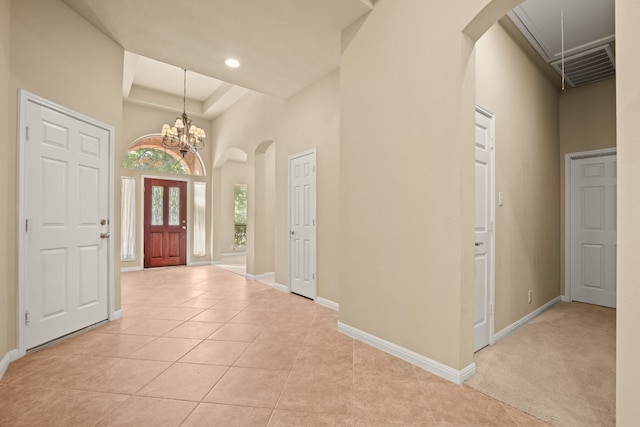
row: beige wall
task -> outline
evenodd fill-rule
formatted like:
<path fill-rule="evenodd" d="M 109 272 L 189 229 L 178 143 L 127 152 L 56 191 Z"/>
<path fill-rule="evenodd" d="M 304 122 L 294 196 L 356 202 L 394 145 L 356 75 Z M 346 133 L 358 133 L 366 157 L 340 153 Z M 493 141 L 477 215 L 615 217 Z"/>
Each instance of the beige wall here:
<path fill-rule="evenodd" d="M 287 250 L 288 240 L 287 208 L 288 186 L 288 156 L 316 147 L 316 205 L 317 225 L 316 229 L 317 243 L 317 295 L 335 302 L 339 302 L 338 264 L 339 254 L 339 220 L 338 201 L 339 189 L 340 139 L 339 134 L 340 112 L 339 106 L 340 98 L 339 71 L 334 71 L 285 101 L 282 107 L 281 125 L 279 129 L 280 144 L 276 145 L 276 255 L 275 259 L 276 277 L 279 283 L 287 284 L 288 270 Z"/>
<path fill-rule="evenodd" d="M 16 150 L 9 148 L 15 146 L 15 134 L 10 130 L 9 137 L 5 139 L 4 150 L 0 167 L 0 179 L 6 183 L 12 184 L 0 186 L 0 198 L 5 201 L 0 209 L 0 216 L 3 220 L 0 227 L 0 268 L 2 275 L 0 279 L 0 361 L 7 352 L 15 348 L 15 286 L 16 274 L 15 241 L 16 237 L 15 226 L 15 205 L 16 195 L 15 191 L 16 173 L 15 165 L 16 161 Z M 10 120 L 10 112 L 15 109 L 15 98 L 9 89 L 10 73 L 10 0 L 0 0 L 0 129 L 11 129 L 14 122 Z"/>
<path fill-rule="evenodd" d="M 474 195 L 473 106 L 475 98 L 473 43 L 461 32 L 486 2 L 469 1 L 441 2 L 379 0 L 375 8 L 343 47 L 341 62 L 341 99 L 339 235 L 340 322 L 396 344 L 456 369 L 463 369 L 473 361 L 473 225 Z"/>
<path fill-rule="evenodd" d="M 137 269 L 143 267 L 143 246 L 142 241 L 143 231 L 143 212 L 144 204 L 142 190 L 144 177 L 156 177 L 164 179 L 187 181 L 187 222 L 188 228 L 187 263 L 211 262 L 211 203 L 210 188 L 212 167 L 210 167 L 212 150 L 210 140 L 206 141 L 205 148 L 199 151 L 206 170 L 207 176 L 178 175 L 149 171 L 122 169 L 121 163 L 131 144 L 138 138 L 146 135 L 159 133 L 162 124 L 172 122 L 179 113 L 156 109 L 151 107 L 125 102 L 122 107 L 122 137 L 116 146 L 115 152 L 117 176 L 116 188 L 120 191 L 120 176 L 127 176 L 134 177 L 136 181 L 136 259 L 132 261 L 120 261 L 120 247 L 117 248 L 116 269 Z M 205 245 L 207 253 L 203 256 L 193 256 L 193 228 L 188 226 L 193 223 L 193 183 L 197 182 L 207 182 L 207 219 L 206 226 L 208 231 Z M 211 128 L 211 121 L 193 117 L 194 122 L 208 133 Z M 117 197 L 117 203 L 120 203 L 120 192 Z M 120 212 L 119 207 L 116 212 Z"/>
<path fill-rule="evenodd" d="M 640 133 L 640 86 L 637 82 L 640 71 L 640 55 L 637 48 L 640 43 L 640 28 L 637 24 L 640 14 L 640 3 L 634 0 L 616 0 L 616 55 L 617 73 L 616 90 L 618 173 L 618 206 L 617 311 L 617 320 L 616 413 L 616 423 L 620 426 L 635 426 L 640 418 L 640 405 L 638 405 L 638 389 L 640 385 L 640 369 L 638 369 L 638 354 L 640 354 L 640 342 L 638 338 L 640 322 L 640 264 L 637 259 L 640 252 L 640 187 L 640 145 L 637 138 Z"/>
<path fill-rule="evenodd" d="M 45 0 L 11 1 L 10 26 L 5 24 L 7 14 L 2 12 L 3 58 L 0 63 L 0 76 L 6 77 L 7 36 L 11 36 L 9 61 L 10 71 L 8 99 L 3 96 L 3 108 L 8 108 L 8 114 L 0 114 L 7 124 L 17 123 L 17 90 L 23 89 L 115 127 L 115 144 L 119 142 L 122 112 L 122 102 L 121 98 L 123 51 L 118 45 L 78 16 L 59 1 Z M 17 203 L 6 203 L 3 219 L 1 259 L 3 263 L 3 278 L 0 287 L 4 301 L 8 302 L 0 320 L 0 352 L 5 345 L 10 349 L 16 348 L 16 254 L 16 233 Z M 16 201 L 16 160 L 17 156 L 16 131 L 15 126 L 7 125 L 4 129 L 10 129 L 4 153 L 7 164 L 2 170 L 5 177 L 2 196 L 9 201 Z M 120 304 L 120 276 L 117 270 L 114 274 L 116 309 Z M 112 219 L 114 242 L 119 242 L 119 214 Z M 119 211 L 119 176 L 117 182 L 115 213 Z M 8 6 L 7 2 L 1 2 L 5 12 Z M 114 247 L 113 256 L 120 251 Z"/>
<path fill-rule="evenodd" d="M 496 202 L 495 207 L 495 333 L 500 331 L 556 297 L 560 295 L 560 252 L 559 139 L 559 117 L 558 98 L 559 92 L 499 24 L 495 24 L 476 44 L 476 78 L 477 102 L 495 113 L 495 177 Z M 504 194 L 504 205 L 500 207 L 497 203 L 498 191 Z M 533 290 L 532 304 L 528 304 L 528 290 Z"/>
<path fill-rule="evenodd" d="M 616 147 L 616 79 L 609 79 L 597 83 L 577 88 L 570 88 L 560 95 L 560 163 L 561 237 L 561 284 L 562 294 L 565 295 L 565 218 L 565 158 L 567 153 L 572 153 Z"/>
<path fill-rule="evenodd" d="M 252 256 L 253 265 L 248 266 L 251 272 L 256 275 L 275 272 L 275 214 L 276 210 L 275 191 L 275 144 L 270 141 L 264 141 L 256 150 L 254 159 L 254 182 L 250 186 L 248 197 L 250 210 L 248 214 L 248 237 L 247 245 Z"/>
<path fill-rule="evenodd" d="M 248 268 L 258 268 L 265 271 L 248 271 L 260 274 L 269 270 L 268 264 L 274 265 L 277 282 L 284 285 L 288 284 L 287 257 L 288 245 L 287 202 L 288 156 L 313 148 L 317 148 L 317 236 L 318 262 L 317 291 L 319 296 L 338 302 L 339 293 L 337 285 L 338 229 L 338 203 L 339 125 L 339 74 L 336 70 L 290 98 L 283 100 L 251 92 L 214 122 L 212 139 L 215 143 L 214 163 L 219 160 L 229 148 L 238 147 L 247 153 L 252 183 L 255 178 L 256 160 L 262 155 L 275 157 L 275 182 L 269 185 L 275 189 L 274 205 L 275 211 L 270 228 L 275 228 L 275 236 L 260 244 L 266 253 L 255 255 L 265 257 L 255 262 L 250 260 L 252 248 L 248 248 Z M 264 154 L 260 152 L 269 141 L 273 141 Z M 250 210 L 255 202 L 250 193 Z M 218 228 L 214 224 L 214 241 Z M 249 222 L 249 230 L 256 224 Z M 218 198 L 214 194 L 214 204 Z"/>

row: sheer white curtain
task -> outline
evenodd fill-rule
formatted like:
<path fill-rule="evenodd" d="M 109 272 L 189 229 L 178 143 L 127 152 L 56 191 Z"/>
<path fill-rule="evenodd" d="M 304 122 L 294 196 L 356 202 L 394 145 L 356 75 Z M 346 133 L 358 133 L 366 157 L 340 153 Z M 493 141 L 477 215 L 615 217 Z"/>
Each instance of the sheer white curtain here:
<path fill-rule="evenodd" d="M 194 233 L 194 238 L 193 251 L 194 255 L 201 256 L 206 254 L 205 244 L 206 240 L 206 222 L 205 218 L 206 210 L 206 184 L 203 182 L 194 182 L 194 223 L 193 227 Z"/>
<path fill-rule="evenodd" d="M 135 260 L 135 218 L 136 214 L 135 207 L 135 177 L 122 177 L 121 180 L 121 261 L 128 261 Z"/>

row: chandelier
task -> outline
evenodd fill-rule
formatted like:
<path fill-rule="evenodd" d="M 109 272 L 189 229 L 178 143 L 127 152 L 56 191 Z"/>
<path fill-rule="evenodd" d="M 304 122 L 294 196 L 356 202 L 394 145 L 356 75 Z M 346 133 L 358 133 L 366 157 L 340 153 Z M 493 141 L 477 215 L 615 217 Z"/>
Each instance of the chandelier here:
<path fill-rule="evenodd" d="M 204 147 L 204 140 L 206 136 L 204 130 L 192 124 L 192 120 L 186 115 L 186 69 L 183 69 L 184 73 L 183 111 L 182 115 L 177 117 L 173 126 L 166 124 L 163 125 L 161 133 L 163 139 L 162 141 L 163 145 L 169 148 L 176 149 L 180 152 L 183 158 L 189 152 L 196 152 Z"/>

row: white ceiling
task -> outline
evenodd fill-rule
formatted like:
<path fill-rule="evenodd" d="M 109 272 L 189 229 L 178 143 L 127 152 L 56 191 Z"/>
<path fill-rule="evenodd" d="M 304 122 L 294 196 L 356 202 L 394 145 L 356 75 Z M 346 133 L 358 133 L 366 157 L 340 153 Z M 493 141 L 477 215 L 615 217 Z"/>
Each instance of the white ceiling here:
<path fill-rule="evenodd" d="M 178 2 L 166 0 L 61 0 L 67 5 L 126 49 L 123 78 L 123 96 L 127 101 L 180 112 L 183 104 L 183 67 L 187 69 L 187 112 L 195 117 L 214 118 L 232 105 L 250 89 L 283 98 L 290 96 L 339 66 L 341 30 L 372 10 L 375 0 L 184 0 Z M 574 52 L 614 40 L 614 0 L 527 0 L 515 9 L 509 16 L 547 62 L 558 58 L 561 50 L 560 9 L 564 10 L 565 53 Z M 232 69 L 223 64 L 227 57 L 237 58 L 241 63 L 241 68 Z"/>
<path fill-rule="evenodd" d="M 605 45 L 615 40 L 615 0 L 528 0 L 515 8 L 509 15 L 514 22 L 540 54 L 545 61 L 550 62 L 561 58 L 563 38 L 561 20 L 562 14 L 564 23 L 564 51 L 567 56 L 588 50 L 597 46 Z"/>
<path fill-rule="evenodd" d="M 61 0 L 67 5 L 126 49 L 123 94 L 128 101 L 182 110 L 183 78 L 181 68 L 187 68 L 187 95 L 195 101 L 187 104 L 189 113 L 212 119 L 250 89 L 282 98 L 290 96 L 339 66 L 341 31 L 373 8 L 371 0 L 135 0 Z M 242 63 L 240 68 L 232 69 L 223 64 L 227 57 L 234 57 Z"/>

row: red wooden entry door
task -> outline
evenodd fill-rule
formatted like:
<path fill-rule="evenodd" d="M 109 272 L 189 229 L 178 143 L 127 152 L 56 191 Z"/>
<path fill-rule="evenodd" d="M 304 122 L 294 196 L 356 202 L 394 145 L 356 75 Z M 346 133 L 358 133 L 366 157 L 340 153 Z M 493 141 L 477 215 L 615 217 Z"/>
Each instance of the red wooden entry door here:
<path fill-rule="evenodd" d="M 186 182 L 145 178 L 144 199 L 145 224 L 144 229 L 144 268 L 165 266 L 186 265 Z"/>

